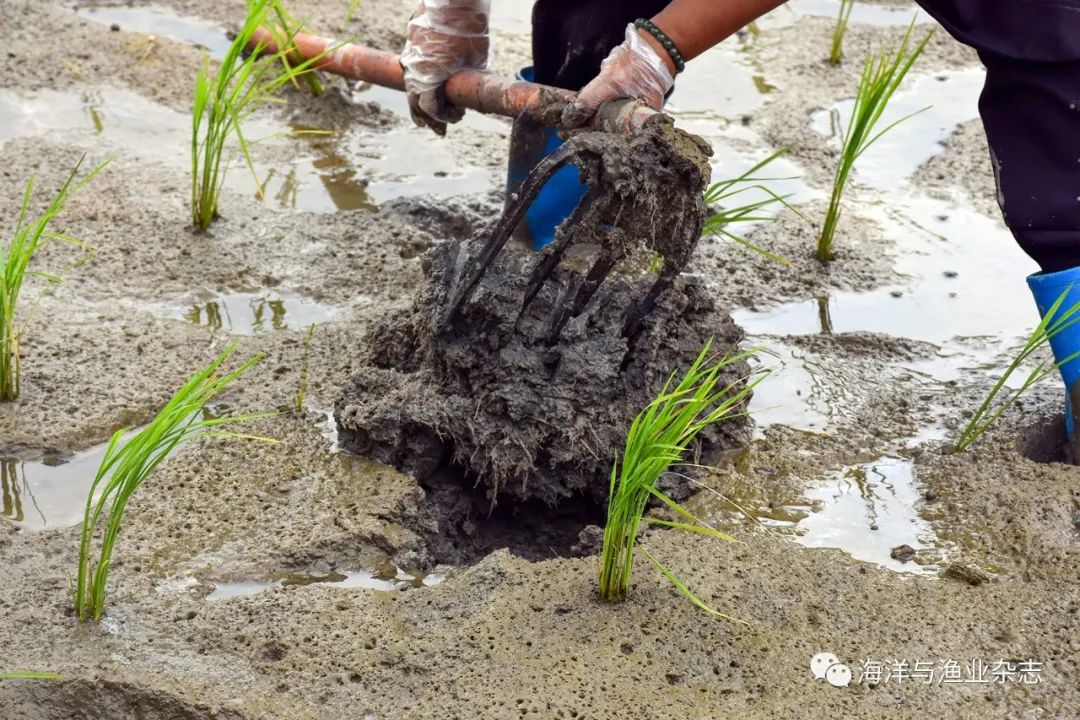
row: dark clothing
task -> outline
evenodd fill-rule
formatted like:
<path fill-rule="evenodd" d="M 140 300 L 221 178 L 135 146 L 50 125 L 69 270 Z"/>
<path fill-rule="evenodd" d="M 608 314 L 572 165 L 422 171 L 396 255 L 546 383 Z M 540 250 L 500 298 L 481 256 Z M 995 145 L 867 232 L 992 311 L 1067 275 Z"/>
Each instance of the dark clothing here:
<path fill-rule="evenodd" d="M 998 200 L 1006 223 L 1021 247 L 1047 273 L 1080 266 L 1080 0 L 919 0 L 919 4 L 959 40 L 977 49 L 988 72 L 979 104 L 998 188 Z"/>
<path fill-rule="evenodd" d="M 945 27 L 958 40 L 983 52 L 990 52 L 997 56 L 1023 60 L 1060 62 L 1080 60 L 1080 0 L 917 0 L 922 7 Z"/>
<path fill-rule="evenodd" d="M 537 0 L 532 13 L 532 48 L 536 82 L 572 90 L 579 90 L 599 73 L 601 61 L 624 40 L 626 26 L 638 18 L 650 18 L 668 5 L 668 0 Z"/>
<path fill-rule="evenodd" d="M 980 52 L 988 73 L 979 105 L 998 185 L 998 199 L 1006 222 L 1022 249 L 1038 263 L 1044 272 L 1054 272 L 1080 266 L 1080 62 L 1036 62 L 1011 59 Z"/>
<path fill-rule="evenodd" d="M 918 0 L 919 4 L 961 42 L 976 48 L 988 71 L 979 107 L 988 139 L 998 188 L 998 198 L 1005 220 L 1023 250 L 1050 273 L 1080 265 L 1080 0 Z M 599 72 L 601 62 L 623 39 L 626 25 L 639 17 L 650 18 L 668 4 L 667 0 L 538 0 L 533 7 L 533 54 L 536 82 L 578 91 Z"/>

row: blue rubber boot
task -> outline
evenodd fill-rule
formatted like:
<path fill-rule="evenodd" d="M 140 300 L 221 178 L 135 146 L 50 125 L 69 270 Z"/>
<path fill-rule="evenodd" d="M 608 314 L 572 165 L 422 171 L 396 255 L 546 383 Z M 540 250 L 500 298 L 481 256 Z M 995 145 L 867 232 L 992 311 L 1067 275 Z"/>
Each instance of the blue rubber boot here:
<path fill-rule="evenodd" d="M 587 190 L 587 185 L 581 182 L 579 171 L 576 167 L 568 165 L 559 169 L 544 185 L 526 212 L 524 222 L 528 241 L 537 252 L 554 240 L 556 229 L 573 211 Z M 514 193 L 538 162 L 559 148 L 564 142 L 558 135 L 557 129 L 541 126 L 526 116 L 515 120 L 512 133 L 507 188 L 507 195 Z M 518 79 L 532 82 L 534 76 L 532 66 L 522 69 L 517 75 Z"/>
<path fill-rule="evenodd" d="M 1067 289 L 1067 293 L 1058 311 L 1058 315 L 1080 302 L 1080 266 L 1066 270 L 1052 273 L 1037 273 L 1029 276 L 1027 280 L 1041 316 L 1045 316 L 1047 312 Z M 1074 397 L 1080 390 L 1080 356 L 1064 362 L 1060 369 L 1065 388 L 1065 425 L 1071 444 L 1075 445 L 1075 432 L 1077 424 L 1073 410 L 1080 410 L 1080 397 Z M 1080 321 L 1067 326 L 1049 340 L 1056 361 L 1061 362 L 1080 352 Z"/>

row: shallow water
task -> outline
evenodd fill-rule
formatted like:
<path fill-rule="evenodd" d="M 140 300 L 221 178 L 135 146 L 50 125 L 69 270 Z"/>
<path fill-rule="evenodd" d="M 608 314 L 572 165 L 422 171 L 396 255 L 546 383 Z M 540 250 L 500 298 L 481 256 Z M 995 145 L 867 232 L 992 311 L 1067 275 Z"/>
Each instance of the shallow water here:
<path fill-rule="evenodd" d="M 233 335 L 249 336 L 284 330 L 298 330 L 333 319 L 336 313 L 335 309 L 303 297 L 264 291 L 259 293 L 228 293 L 203 295 L 189 302 L 168 304 L 162 307 L 163 313 L 170 317 L 181 318 L 193 324 L 223 331 Z"/>
<path fill-rule="evenodd" d="M 211 58 L 220 59 L 226 53 L 231 43 L 227 37 L 225 28 L 217 26 L 210 22 L 178 14 L 170 8 L 150 4 L 146 5 L 135 5 L 76 7 L 80 15 L 99 23 L 110 26 L 118 24 L 120 31 L 141 33 L 168 38 L 207 50 Z"/>
<path fill-rule="evenodd" d="M 205 598 L 209 601 L 219 601 L 248 596 L 276 588 L 322 584 L 341 589 L 362 589 L 383 592 L 399 591 L 410 588 L 435 586 L 445 579 L 442 575 L 417 571 L 406 571 L 391 565 L 388 572 L 386 567 L 375 571 L 366 570 L 334 572 L 323 575 L 297 573 L 289 574 L 270 580 L 209 580 L 215 587 Z"/>
<path fill-rule="evenodd" d="M 998 222 L 951 203 L 923 197 L 902 199 L 890 208 L 880 207 L 875 214 L 886 233 L 905 249 L 894 266 L 907 276 L 896 283 L 865 292 L 835 292 L 822 298 L 794 301 L 758 311 L 739 309 L 732 316 L 752 336 L 751 342 L 763 344 L 771 353 L 760 356 L 761 365 L 772 369 L 775 375 L 761 384 L 750 405 L 760 426 L 778 421 L 798 428 L 823 430 L 829 426 L 821 421 L 842 401 L 845 378 L 841 368 L 817 368 L 806 362 L 806 354 L 783 340 L 785 336 L 867 331 L 928 342 L 937 347 L 936 357 L 900 365 L 935 381 L 950 381 L 1001 366 L 1001 358 L 1023 338 L 1038 321 L 1023 277 L 1037 267 L 1017 249 L 1009 232 Z M 823 383 L 826 390 L 835 390 L 831 411 L 813 405 L 825 394 L 817 391 Z"/>
<path fill-rule="evenodd" d="M 43 136 L 58 132 L 67 137 L 100 147 L 103 141 L 138 149 L 140 153 L 163 159 L 177 156 L 175 149 L 190 141 L 190 120 L 185 116 L 130 90 L 101 86 L 77 91 L 40 90 L 32 93 L 0 89 L 0 116 L 6 120 L 0 127 L 0 142 L 17 137 Z"/>
<path fill-rule="evenodd" d="M 928 520 L 922 516 L 925 502 L 913 461 L 898 454 L 839 467 L 815 479 L 808 479 L 806 487 L 797 494 L 778 494 L 769 488 L 785 486 L 785 480 L 776 473 L 786 472 L 777 468 L 757 468 L 762 475 L 751 480 L 734 480 L 723 496 L 714 491 L 704 493 L 701 500 L 706 512 L 727 527 L 744 527 L 748 521 L 774 534 L 788 537 L 806 547 L 840 549 L 857 559 L 876 564 L 893 571 L 934 574 L 949 554 L 948 548 L 938 539 Z M 915 550 L 915 557 L 905 562 L 892 557 L 893 550 L 904 544 Z"/>
<path fill-rule="evenodd" d="M 377 207 L 369 187 L 369 181 L 360 176 L 358 168 L 343 150 L 341 139 L 336 134 L 329 134 L 312 127 L 295 125 L 290 129 L 298 135 L 294 140 L 298 156 L 287 165 L 270 167 L 263 181 L 264 201 L 280 208 L 327 213 L 339 210 L 355 210 L 376 211 Z M 317 178 L 318 184 L 311 182 L 311 178 Z"/>
<path fill-rule="evenodd" d="M 840 548 L 858 559 L 878 564 L 895 571 L 914 572 L 936 572 L 945 552 L 938 544 L 928 522 L 919 516 L 917 508 L 922 500 L 911 460 L 895 457 L 884 457 L 872 462 L 843 468 L 806 491 L 806 497 L 813 505 L 813 511 L 795 525 L 797 542 L 808 547 Z M 891 550 L 906 544 L 916 551 L 915 559 L 905 562 L 891 558 Z"/>
<path fill-rule="evenodd" d="M 108 442 L 69 455 L 47 454 L 37 459 L 25 460 L 12 457 L 0 459 L 0 515 L 28 532 L 71 527 L 82 522 L 87 495 L 108 447 Z M 130 432 L 122 437 L 130 438 Z"/>
<path fill-rule="evenodd" d="M 397 198 L 431 195 L 442 197 L 482 194 L 495 186 L 501 173 L 485 167 L 463 166 L 457 162 L 451 150 L 429 131 L 417 138 L 418 128 L 404 128 L 381 133 L 357 133 L 341 145 L 343 152 L 354 158 L 362 158 L 366 173 L 371 178 L 367 186 L 367 192 L 376 204 Z"/>

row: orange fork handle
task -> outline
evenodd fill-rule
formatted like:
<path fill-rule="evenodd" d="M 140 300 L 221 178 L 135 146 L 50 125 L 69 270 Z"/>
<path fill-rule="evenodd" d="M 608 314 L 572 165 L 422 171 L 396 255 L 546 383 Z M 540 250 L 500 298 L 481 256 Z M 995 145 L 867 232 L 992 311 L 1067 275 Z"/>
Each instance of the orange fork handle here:
<path fill-rule="evenodd" d="M 528 111 L 545 124 L 558 125 L 560 114 L 546 111 L 554 105 L 572 101 L 577 95 L 571 91 L 535 83 L 508 79 L 481 71 L 463 70 L 453 75 L 444 86 L 447 99 L 456 106 L 485 113 L 516 117 Z M 340 44 L 331 39 L 297 32 L 292 39 L 296 54 L 302 61 L 323 56 L 313 64 L 316 69 L 392 89 L 404 91 L 403 71 L 397 54 L 350 43 Z M 592 124 L 601 129 L 628 132 L 642 129 L 662 114 L 637 101 L 620 103 L 609 103 L 612 107 L 598 113 Z M 275 35 L 264 28 L 258 28 L 252 38 L 251 47 L 260 47 L 269 52 L 278 52 Z"/>

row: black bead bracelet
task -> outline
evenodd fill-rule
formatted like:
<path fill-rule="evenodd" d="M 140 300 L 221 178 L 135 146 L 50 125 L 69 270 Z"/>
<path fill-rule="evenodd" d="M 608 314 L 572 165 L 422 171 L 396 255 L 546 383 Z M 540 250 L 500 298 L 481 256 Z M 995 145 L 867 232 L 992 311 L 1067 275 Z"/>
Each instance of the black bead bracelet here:
<path fill-rule="evenodd" d="M 685 62 L 680 52 L 672 40 L 650 20 L 642 18 L 638 18 L 633 23 L 635 28 L 649 32 L 661 45 L 670 57 L 676 68 L 676 73 L 682 72 L 685 68 Z"/>

